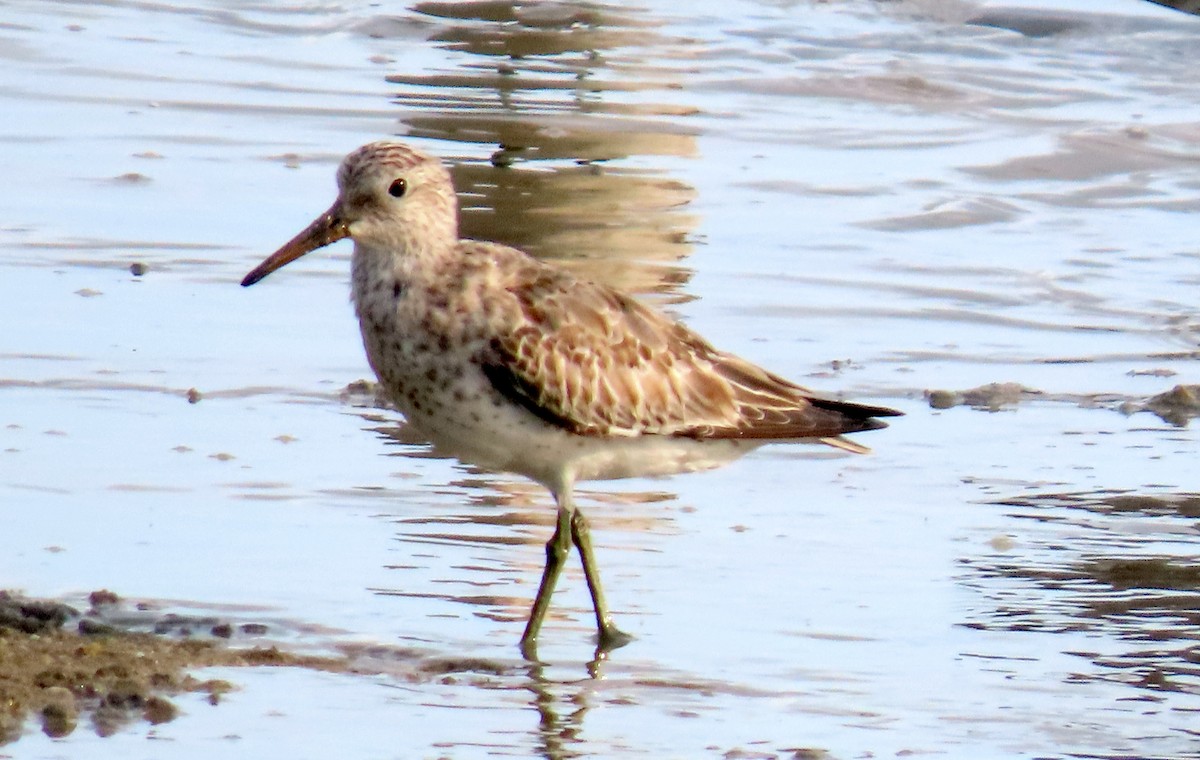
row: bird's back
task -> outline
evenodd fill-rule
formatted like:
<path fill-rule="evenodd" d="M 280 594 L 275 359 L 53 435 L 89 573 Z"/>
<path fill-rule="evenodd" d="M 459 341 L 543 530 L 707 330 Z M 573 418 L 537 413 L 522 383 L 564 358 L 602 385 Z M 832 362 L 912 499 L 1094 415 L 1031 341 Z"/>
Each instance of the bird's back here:
<path fill-rule="evenodd" d="M 536 260 L 519 251 L 499 245 L 466 241 L 460 244 L 463 267 L 457 274 L 465 306 L 479 309 L 486 327 L 475 362 L 496 391 L 546 422 L 582 436 L 623 437 L 651 435 L 709 439 L 746 439 L 769 440 L 819 439 L 886 426 L 876 418 L 898 414 L 895 410 L 827 399 L 740 358 L 718 350 L 685 325 L 611 287 L 576 277 L 563 269 Z"/>

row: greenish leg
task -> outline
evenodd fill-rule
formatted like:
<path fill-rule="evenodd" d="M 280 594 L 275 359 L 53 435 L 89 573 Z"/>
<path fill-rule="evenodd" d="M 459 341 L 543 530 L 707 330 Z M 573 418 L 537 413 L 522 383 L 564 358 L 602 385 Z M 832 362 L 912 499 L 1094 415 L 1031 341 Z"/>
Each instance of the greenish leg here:
<path fill-rule="evenodd" d="M 594 556 L 590 538 L 590 527 L 582 512 L 576 509 L 570 519 L 571 538 L 580 554 L 588 587 L 592 598 L 598 630 L 598 652 L 606 652 L 624 645 L 630 641 L 632 637 L 620 631 L 612 621 L 604 596 L 599 575 L 598 566 Z"/>
<path fill-rule="evenodd" d="M 560 500 L 557 516 L 556 530 L 546 545 L 546 563 L 538 591 L 531 611 L 529 620 L 520 641 L 520 646 L 523 656 L 530 660 L 536 660 L 536 640 L 548 609 L 553 591 L 564 564 L 569 554 L 572 538 L 572 508 L 569 499 Z"/>
<path fill-rule="evenodd" d="M 529 620 L 520 641 L 521 652 L 527 660 L 536 660 L 536 641 L 548 610 L 554 589 L 573 544 L 577 547 L 582 561 L 588 587 L 593 603 L 598 633 L 597 658 L 602 660 L 602 655 L 629 642 L 632 638 L 614 625 L 607 607 L 591 542 L 589 524 L 581 512 L 574 507 L 569 490 L 556 495 L 558 508 L 555 532 L 546 545 L 546 563 L 540 585 L 531 610 Z"/>

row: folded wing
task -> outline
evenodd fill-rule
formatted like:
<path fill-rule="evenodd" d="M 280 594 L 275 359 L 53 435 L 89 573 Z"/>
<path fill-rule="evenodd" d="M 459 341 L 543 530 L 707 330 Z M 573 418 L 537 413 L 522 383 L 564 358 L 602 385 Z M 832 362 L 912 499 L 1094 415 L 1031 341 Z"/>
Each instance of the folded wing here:
<path fill-rule="evenodd" d="M 613 436 L 664 435 L 698 438 L 819 439 L 886 426 L 875 417 L 898 415 L 895 410 L 826 399 L 737 357 L 719 351 L 683 325 L 611 288 L 577 279 L 558 270 L 541 269 L 536 276 L 523 280 L 511 289 L 520 306 L 516 323 L 508 333 L 492 339 L 481 363 L 494 388 L 543 419 L 582 435 Z"/>

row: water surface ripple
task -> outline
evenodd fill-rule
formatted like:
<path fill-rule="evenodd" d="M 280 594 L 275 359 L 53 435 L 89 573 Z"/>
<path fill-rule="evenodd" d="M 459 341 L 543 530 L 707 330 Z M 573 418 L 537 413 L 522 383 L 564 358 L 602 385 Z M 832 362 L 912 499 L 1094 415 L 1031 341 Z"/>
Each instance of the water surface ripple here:
<path fill-rule="evenodd" d="M 340 653 L 356 664 L 352 675 L 283 668 L 215 673 L 239 686 L 217 706 L 180 696 L 181 716 L 160 726 L 138 721 L 104 739 L 85 726 L 58 740 L 30 730 L 3 752 L 21 758 L 70 756 L 521 757 L 1200 757 L 1200 571 L 1196 417 L 1200 412 L 1200 261 L 1192 219 L 1199 206 L 1200 18 L 1138 0 L 614 3 L 421 2 L 403 6 L 198 0 L 190 2 L 10 2 L 0 25 L 3 186 L 0 273 L 0 580 L 29 594 L 75 601 L 103 587 L 150 608 L 261 625 L 279 646 Z M 373 391 L 347 296 L 348 247 L 322 251 L 249 292 L 236 285 L 248 269 L 330 204 L 337 160 L 357 144 L 397 134 L 452 161 L 466 235 L 505 241 L 635 292 L 685 319 L 717 344 L 815 388 L 906 411 L 860 458 L 770 446 L 723 470 L 686 477 L 582 485 L 613 610 L 636 641 L 594 662 L 586 585 L 572 565 L 543 634 L 540 666 L 522 662 L 515 647 L 537 580 L 554 511 L 543 488 L 432 455 Z"/>

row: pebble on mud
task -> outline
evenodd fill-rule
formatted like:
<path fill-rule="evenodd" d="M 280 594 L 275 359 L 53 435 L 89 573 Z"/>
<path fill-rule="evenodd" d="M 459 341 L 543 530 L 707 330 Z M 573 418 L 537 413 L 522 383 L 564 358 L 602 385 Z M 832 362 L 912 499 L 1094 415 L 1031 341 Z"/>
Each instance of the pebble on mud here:
<path fill-rule="evenodd" d="M 1193 417 L 1200 416 L 1200 384 L 1184 385 L 1180 384 L 1168 391 L 1154 396 L 1147 401 L 1144 408 L 1152 412 L 1168 423 L 1181 427 L 1187 425 L 1189 420 Z"/>
<path fill-rule="evenodd" d="M 143 717 L 149 722 L 156 725 L 168 722 L 174 719 L 178 714 L 178 709 L 173 703 L 166 699 L 156 695 L 152 695 L 146 701 L 143 713 Z"/>
<path fill-rule="evenodd" d="M 964 405 L 977 409 L 992 411 L 999 411 L 1002 407 L 1014 405 L 1029 397 L 1043 396 L 1042 392 L 1029 388 L 1017 383 L 1007 382 L 1003 383 L 990 383 L 971 389 L 961 391 L 931 390 L 925 392 L 925 397 L 931 408 L 938 409 L 948 409 L 955 406 Z"/>
<path fill-rule="evenodd" d="M 382 386 L 377 382 L 366 380 L 358 380 L 350 383 L 339 392 L 339 398 L 345 403 L 359 404 L 364 402 L 376 407 L 385 408 L 389 407 L 390 403 Z"/>
<path fill-rule="evenodd" d="M 959 395 L 951 391 L 939 390 L 926 391 L 925 396 L 931 408 L 938 409 L 948 409 L 960 404 L 960 399 Z"/>
<path fill-rule="evenodd" d="M 91 618 L 84 618 L 78 622 L 78 631 L 81 635 L 90 636 L 101 636 L 116 633 L 116 629 L 112 626 Z"/>
<path fill-rule="evenodd" d="M 302 164 L 302 158 L 299 154 L 292 152 L 277 155 L 271 157 L 272 159 L 281 160 L 286 168 L 291 169 L 298 169 Z"/>
<path fill-rule="evenodd" d="M 990 539 L 987 543 L 995 550 L 1001 552 L 1007 552 L 1015 548 L 1017 542 L 1010 536 L 999 534 Z"/>
<path fill-rule="evenodd" d="M 89 604 L 94 609 L 107 605 L 116 605 L 120 600 L 117 594 L 106 589 L 102 589 L 91 592 L 88 597 Z"/>
<path fill-rule="evenodd" d="M 75 696 L 69 689 L 61 686 L 52 686 L 43 690 L 42 697 L 45 703 L 41 710 L 42 728 L 44 733 L 52 738 L 59 738 L 70 734 L 76 728 L 79 711 Z"/>
<path fill-rule="evenodd" d="M 114 182 L 122 184 L 130 184 L 132 185 L 148 183 L 152 181 L 150 177 L 144 174 L 137 172 L 128 172 L 113 178 Z"/>

